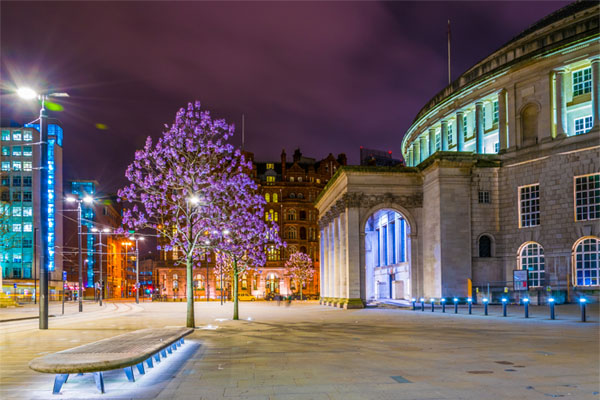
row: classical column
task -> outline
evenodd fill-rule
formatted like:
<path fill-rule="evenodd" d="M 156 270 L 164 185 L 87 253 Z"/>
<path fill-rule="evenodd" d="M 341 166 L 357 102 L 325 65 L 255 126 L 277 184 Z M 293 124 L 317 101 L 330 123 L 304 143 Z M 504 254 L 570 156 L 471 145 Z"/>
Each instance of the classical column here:
<path fill-rule="evenodd" d="M 555 97 L 556 105 L 555 103 L 556 113 L 556 136 L 557 138 L 566 136 L 567 132 L 566 113 L 566 102 L 564 88 L 564 82 L 565 70 L 556 70 L 555 89 Z"/>
<path fill-rule="evenodd" d="M 347 294 L 348 302 L 345 306 L 347 308 L 361 308 L 364 306 L 361 300 L 361 262 L 364 261 L 360 254 L 361 243 L 361 232 L 363 228 L 360 226 L 359 215 L 359 207 L 347 207 L 345 213 L 346 223 L 345 221 L 346 231 L 346 253 L 347 271 L 348 290 Z M 362 237 L 364 239 L 364 234 Z"/>
<path fill-rule="evenodd" d="M 514 85 L 506 86 L 506 108 L 507 116 L 506 116 L 508 136 L 507 151 L 512 151 L 517 149 L 517 139 L 516 135 L 517 129 L 517 121 L 515 101 L 515 89 Z"/>
<path fill-rule="evenodd" d="M 448 151 L 448 122 L 444 120 L 442 120 L 441 125 L 441 150 L 444 151 Z"/>
<path fill-rule="evenodd" d="M 414 150 L 413 155 L 413 166 L 417 166 L 421 161 L 421 157 L 420 144 L 419 138 L 416 138 L 414 142 L 413 143 Z"/>
<path fill-rule="evenodd" d="M 334 262 L 335 279 L 334 282 L 334 296 L 338 302 L 341 296 L 341 288 L 342 284 L 341 279 L 341 271 L 342 269 L 340 255 L 341 251 L 340 244 L 340 234 L 339 215 L 334 218 L 333 223 L 333 240 Z"/>
<path fill-rule="evenodd" d="M 593 126 L 596 128 L 600 126 L 600 83 L 599 79 L 600 69 L 600 58 L 592 59 L 591 66 L 592 64 L 592 104 Z"/>
<path fill-rule="evenodd" d="M 342 212 L 337 219 L 338 223 L 339 266 L 340 276 L 340 297 L 342 300 L 339 307 L 343 307 L 347 304 L 348 294 L 348 275 L 347 252 L 346 246 L 347 242 L 346 212 Z"/>
<path fill-rule="evenodd" d="M 335 288 L 336 276 L 335 265 L 334 248 L 335 250 L 333 220 L 328 225 L 328 239 L 329 243 L 328 247 L 329 257 L 328 256 L 329 262 L 329 290 L 330 306 L 332 300 L 335 296 Z"/>
<path fill-rule="evenodd" d="M 478 154 L 484 154 L 484 131 L 483 108 L 483 102 L 477 102 L 476 105 L 476 150 Z"/>
<path fill-rule="evenodd" d="M 457 151 L 460 152 L 464 151 L 464 115 L 462 111 L 460 111 L 456 113 L 457 127 L 456 133 L 457 141 Z"/>
<path fill-rule="evenodd" d="M 434 128 L 430 128 L 429 131 L 429 156 L 433 155 L 436 151 L 435 129 Z"/>
<path fill-rule="evenodd" d="M 408 150 L 408 155 L 407 166 L 412 166 L 414 165 L 413 152 L 413 148 L 411 145 L 410 148 Z"/>
<path fill-rule="evenodd" d="M 326 253 L 325 249 L 326 249 L 325 239 L 326 237 L 324 228 L 321 228 L 320 231 L 320 296 L 322 300 L 326 295 L 326 290 L 327 286 L 326 279 L 329 277 L 326 273 L 327 268 L 326 257 Z"/>
<path fill-rule="evenodd" d="M 421 153 L 420 162 L 424 161 L 430 154 L 427 154 L 427 145 L 426 141 L 427 139 L 425 134 L 424 134 L 419 137 L 420 143 Z"/>
<path fill-rule="evenodd" d="M 507 117 L 506 102 L 506 90 L 502 89 L 498 94 L 498 118 L 499 136 L 499 140 L 500 152 L 504 152 L 508 148 L 507 127 L 507 122 L 506 115 Z"/>

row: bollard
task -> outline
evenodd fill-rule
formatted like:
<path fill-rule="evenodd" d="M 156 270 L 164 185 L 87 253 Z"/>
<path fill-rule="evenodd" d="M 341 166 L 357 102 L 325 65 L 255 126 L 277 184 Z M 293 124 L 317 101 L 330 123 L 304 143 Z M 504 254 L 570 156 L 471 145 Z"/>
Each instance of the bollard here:
<path fill-rule="evenodd" d="M 416 309 L 416 299 L 414 298 L 412 298 L 412 308 L 414 312 Z"/>
<path fill-rule="evenodd" d="M 524 298 L 523 300 L 524 308 L 524 316 L 525 318 L 529 318 L 529 300 L 528 298 Z"/>
<path fill-rule="evenodd" d="M 581 311 L 581 322 L 586 322 L 586 300 L 585 298 L 581 298 L 579 299 Z"/>
<path fill-rule="evenodd" d="M 555 308 L 554 310 L 555 303 L 555 299 L 551 297 L 551 298 L 548 299 L 548 303 L 550 307 L 550 316 L 551 320 L 554 320 L 555 318 Z"/>
<path fill-rule="evenodd" d="M 506 317 L 507 315 L 507 299 L 503 297 L 502 299 L 503 313 L 503 317 Z"/>
<path fill-rule="evenodd" d="M 434 312 L 435 304 L 435 299 L 433 298 L 430 300 L 431 304 L 431 312 Z"/>
<path fill-rule="evenodd" d="M 472 298 L 469 297 L 467 300 L 468 302 L 468 312 L 470 316 L 472 313 Z"/>
<path fill-rule="evenodd" d="M 441 301 L 442 307 L 442 313 L 445 313 L 445 308 L 446 300 L 447 299 L 443 298 L 439 301 Z"/>
<path fill-rule="evenodd" d="M 454 313 L 457 314 L 458 312 L 458 298 L 455 297 L 453 300 L 454 302 Z"/>
<path fill-rule="evenodd" d="M 488 316 L 488 304 L 489 300 L 487 298 L 483 298 L 484 308 L 484 315 Z"/>
<path fill-rule="evenodd" d="M 421 310 L 423 313 L 424 309 L 424 303 L 425 299 L 423 298 L 420 299 L 421 305 Z"/>

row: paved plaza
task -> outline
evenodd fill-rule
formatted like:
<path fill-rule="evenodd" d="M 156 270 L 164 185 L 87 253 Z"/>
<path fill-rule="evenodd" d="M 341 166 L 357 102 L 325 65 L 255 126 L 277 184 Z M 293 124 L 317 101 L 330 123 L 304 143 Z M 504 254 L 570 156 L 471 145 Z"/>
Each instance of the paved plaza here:
<path fill-rule="evenodd" d="M 241 321 L 231 321 L 232 304 L 196 303 L 197 330 L 186 338 L 185 345 L 133 383 L 127 381 L 121 370 L 105 374 L 106 394 L 98 394 L 91 376 L 71 376 L 59 396 L 50 394 L 54 376 L 34 372 L 27 367 L 32 358 L 138 329 L 182 325 L 185 319 L 185 303 L 105 303 L 104 307 L 86 302 L 83 314 L 76 313 L 76 305 L 70 303 L 62 317 L 60 304 L 52 304 L 49 331 L 38 331 L 37 320 L 0 321 L 0 399 L 52 398 L 59 399 L 83 398 L 124 399 L 132 398 L 167 399 L 543 399 L 555 397 L 578 399 L 599 399 L 599 329 L 597 304 L 588 307 L 589 323 L 580 323 L 577 305 L 557 306 L 557 321 L 549 320 L 546 307 L 531 307 L 531 319 L 524 320 L 521 307 L 510 306 L 508 317 L 502 317 L 500 307 L 493 306 L 487 318 L 477 306 L 470 317 L 463 307 L 457 316 L 449 306 L 444 315 L 438 307 L 434 313 L 395 308 L 344 310 L 321 306 L 314 302 L 278 306 L 274 302 L 240 303 Z M 0 314 L 36 312 L 32 308 L 0 310 Z"/>

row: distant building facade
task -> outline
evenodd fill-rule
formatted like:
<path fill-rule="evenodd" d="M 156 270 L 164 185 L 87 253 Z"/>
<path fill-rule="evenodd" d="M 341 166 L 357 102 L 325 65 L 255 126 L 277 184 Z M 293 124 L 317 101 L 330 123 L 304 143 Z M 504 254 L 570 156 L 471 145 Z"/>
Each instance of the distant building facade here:
<path fill-rule="evenodd" d="M 384 151 L 364 148 L 362 145 L 360 148 L 360 166 L 393 166 L 402 165 L 403 163 L 401 160 L 392 158 L 392 151 Z"/>
<path fill-rule="evenodd" d="M 576 2 L 543 19 L 466 72 L 432 99 L 419 113 L 403 138 L 402 150 L 409 167 L 397 168 L 342 168 L 316 203 L 321 231 L 322 303 L 344 307 L 361 307 L 368 301 L 391 298 L 470 296 L 480 300 L 486 285 L 508 287 L 511 302 L 529 296 L 534 302 L 552 295 L 559 301 L 576 299 L 581 296 L 597 297 L 600 289 L 600 62 L 599 5 L 593 2 Z M 513 274 L 526 270 L 524 290 L 516 290 Z M 491 295 L 496 302 L 502 292 Z"/>
<path fill-rule="evenodd" d="M 40 155 L 40 135 L 37 124 L 28 124 L 24 127 L 1 127 L 0 184 L 0 260 L 2 276 L 1 280 L 2 292 L 16 294 L 23 300 L 31 300 L 34 292 L 39 286 L 40 251 L 42 243 L 40 235 L 40 175 L 39 171 Z M 50 299 L 57 299 L 62 287 L 63 260 L 62 255 L 62 219 L 56 216 L 63 209 L 62 196 L 62 158 L 63 130 L 56 120 L 50 120 L 48 128 L 48 225 L 49 229 L 48 238 L 49 267 L 50 271 L 49 291 Z"/>

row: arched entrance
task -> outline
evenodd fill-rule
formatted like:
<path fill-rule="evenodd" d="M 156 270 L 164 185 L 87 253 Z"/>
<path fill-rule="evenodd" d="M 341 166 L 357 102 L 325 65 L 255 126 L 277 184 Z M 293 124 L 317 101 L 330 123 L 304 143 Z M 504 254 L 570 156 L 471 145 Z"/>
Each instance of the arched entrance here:
<path fill-rule="evenodd" d="M 279 294 L 280 292 L 280 280 L 278 276 L 274 273 L 270 273 L 267 275 L 266 282 L 266 294 L 272 293 Z"/>
<path fill-rule="evenodd" d="M 385 208 L 376 211 L 368 217 L 364 228 L 365 252 L 365 293 L 367 301 L 382 299 L 409 299 L 411 295 L 410 240 L 410 225 L 403 214 L 391 208 Z"/>

